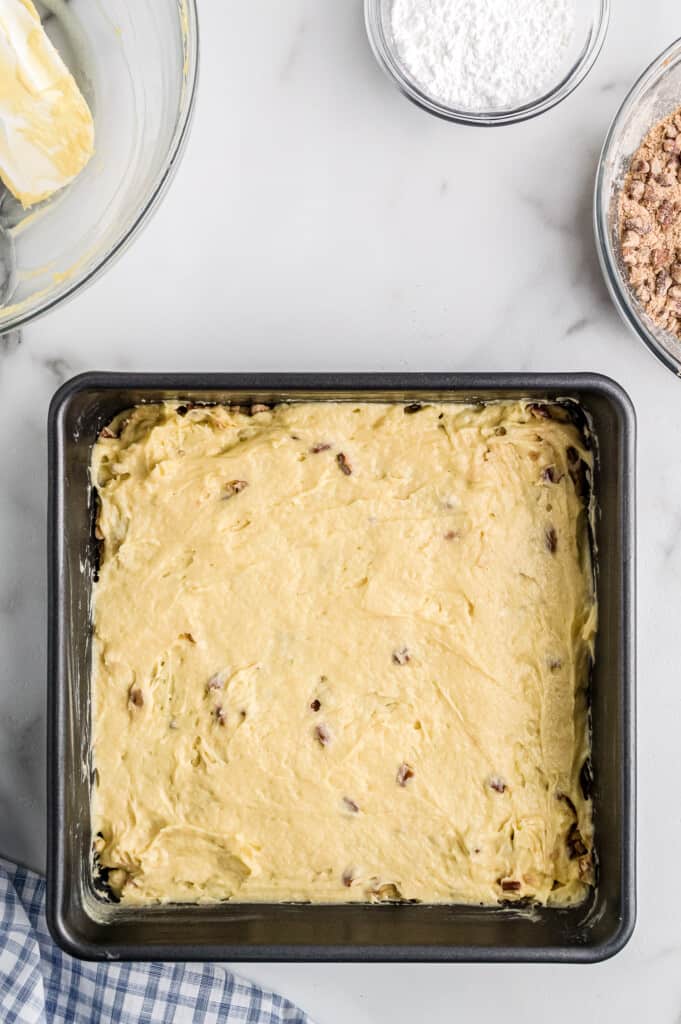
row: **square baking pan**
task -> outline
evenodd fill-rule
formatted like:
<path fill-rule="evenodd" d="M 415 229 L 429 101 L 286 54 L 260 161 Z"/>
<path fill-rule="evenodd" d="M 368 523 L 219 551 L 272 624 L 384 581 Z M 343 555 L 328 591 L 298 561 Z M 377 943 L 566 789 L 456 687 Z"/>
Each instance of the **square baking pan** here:
<path fill-rule="evenodd" d="M 47 919 L 54 938 L 63 949 L 81 959 L 236 961 L 240 960 L 596 962 L 622 949 L 633 931 L 635 916 L 635 414 L 626 393 L 609 378 L 587 374 L 190 374 L 174 375 L 89 373 L 67 382 L 55 395 L 49 411 L 48 604 L 48 866 Z M 189 403 L 270 403 L 306 400 L 482 402 L 503 399 L 570 400 L 594 437 L 597 459 L 594 486 L 597 504 L 595 536 L 600 622 L 591 691 L 595 840 L 599 871 L 598 883 L 587 903 L 569 909 L 435 905 L 335 905 L 261 904 L 175 905 L 129 908 L 112 903 L 97 888 L 92 878 L 90 800 L 93 768 L 90 751 L 91 594 L 99 550 L 94 535 L 94 502 L 89 483 L 90 453 L 102 427 L 121 411 L 139 403 L 173 399 Z"/>

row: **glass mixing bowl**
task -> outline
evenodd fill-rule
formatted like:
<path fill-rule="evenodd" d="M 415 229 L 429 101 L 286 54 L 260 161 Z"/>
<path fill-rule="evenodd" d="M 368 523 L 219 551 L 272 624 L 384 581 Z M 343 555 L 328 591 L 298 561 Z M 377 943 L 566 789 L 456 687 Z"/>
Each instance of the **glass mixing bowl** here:
<path fill-rule="evenodd" d="M 618 237 L 618 198 L 632 157 L 650 128 L 681 106 L 681 38 L 660 55 L 643 74 L 629 93 L 614 120 L 606 139 L 598 169 L 595 197 L 595 229 L 598 252 L 606 283 L 615 304 L 625 322 L 641 339 L 658 359 L 676 374 L 681 374 L 681 341 L 672 334 L 657 327 L 647 315 L 629 285 Z"/>
<path fill-rule="evenodd" d="M 598 57 L 607 33 L 610 11 L 610 0 L 575 0 L 576 22 L 573 39 L 555 83 L 542 95 L 530 98 L 520 106 L 485 110 L 475 110 L 445 105 L 429 94 L 411 77 L 403 65 L 397 52 L 391 26 L 392 0 L 365 0 L 365 20 L 368 37 L 375 56 L 380 66 L 394 81 L 405 96 L 427 111 L 448 120 L 463 124 L 483 126 L 507 125 L 526 120 L 545 112 L 562 101 L 583 81 Z"/>
<path fill-rule="evenodd" d="M 95 122 L 95 154 L 80 176 L 65 189 L 27 211 L 0 185 L 0 333 L 5 333 L 29 322 L 86 286 L 122 252 L 149 217 L 175 172 L 187 133 L 195 98 L 198 64 L 198 30 L 195 0 L 40 0 L 36 4 L 46 30 L 77 81 L 92 110 Z"/>

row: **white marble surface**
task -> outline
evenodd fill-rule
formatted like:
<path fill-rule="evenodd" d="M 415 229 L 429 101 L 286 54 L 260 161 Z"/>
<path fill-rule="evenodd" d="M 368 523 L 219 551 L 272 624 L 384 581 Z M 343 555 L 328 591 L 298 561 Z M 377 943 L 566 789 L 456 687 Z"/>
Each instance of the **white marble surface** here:
<path fill-rule="evenodd" d="M 304 369 L 595 370 L 611 374 L 628 389 L 637 407 L 640 431 L 639 628 L 639 924 L 630 946 L 612 962 L 596 967 L 261 966 L 242 969 L 305 1005 L 320 1024 L 465 1020 L 586 1024 L 599 1020 L 681 1022 L 681 773 L 679 661 L 676 644 L 681 593 L 681 385 L 621 326 L 601 283 L 591 233 L 591 195 L 597 155 L 609 122 L 634 77 L 680 31 L 676 0 L 616 0 L 607 46 L 590 78 L 567 102 L 541 119 L 508 129 L 477 131 L 438 122 L 407 103 L 379 72 L 365 42 L 360 0 L 254 0 L 239 5 L 204 0 L 202 77 L 197 115 L 188 152 L 175 184 L 149 228 L 117 266 L 77 300 L 26 330 L 22 342 L 4 341 L 0 355 L 0 852 L 41 868 L 44 856 L 45 552 L 45 417 L 50 396 L 61 381 L 84 368 L 206 370 Z"/>

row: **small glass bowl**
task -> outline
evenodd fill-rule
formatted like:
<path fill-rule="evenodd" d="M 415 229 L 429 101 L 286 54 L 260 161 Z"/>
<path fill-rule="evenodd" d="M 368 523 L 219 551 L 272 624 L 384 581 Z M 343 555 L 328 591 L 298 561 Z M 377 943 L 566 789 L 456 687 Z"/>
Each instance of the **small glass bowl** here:
<path fill-rule="evenodd" d="M 423 109 L 441 118 L 462 124 L 487 127 L 514 124 L 534 117 L 547 111 L 561 102 L 582 82 L 595 63 L 606 37 L 610 13 L 610 0 L 576 0 L 576 24 L 572 44 L 559 74 L 559 80 L 546 92 L 516 107 L 508 107 L 486 110 L 475 110 L 445 105 L 429 94 L 411 77 L 401 62 L 395 46 L 391 24 L 392 0 L 365 0 L 365 19 L 367 32 L 372 49 L 380 66 L 396 83 L 404 95 Z"/>
<path fill-rule="evenodd" d="M 623 262 L 618 233 L 618 198 L 632 158 L 650 128 L 681 106 L 681 38 L 661 54 L 642 75 L 629 93 L 617 114 L 606 138 L 598 169 L 595 194 L 595 232 L 600 261 L 606 283 L 616 307 L 625 322 L 660 361 L 677 375 L 681 375 L 681 340 L 655 325 L 646 313 L 629 285 L 626 266 Z"/>
<path fill-rule="evenodd" d="M 0 334 L 17 329 L 76 294 L 113 263 L 147 222 L 177 169 L 187 136 L 195 98 L 199 58 L 197 0 L 36 0 L 44 26 L 77 81 L 92 110 L 95 123 L 95 153 L 88 165 L 69 186 L 27 211 L 0 185 Z"/>

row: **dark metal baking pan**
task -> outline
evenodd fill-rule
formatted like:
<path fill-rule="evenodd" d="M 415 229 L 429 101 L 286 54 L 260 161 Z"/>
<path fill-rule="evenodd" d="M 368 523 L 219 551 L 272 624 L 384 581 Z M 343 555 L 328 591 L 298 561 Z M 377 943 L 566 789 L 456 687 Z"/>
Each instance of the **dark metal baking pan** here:
<path fill-rule="evenodd" d="M 55 394 L 49 413 L 48 838 L 47 920 L 55 940 L 69 953 L 84 959 L 241 960 L 595 962 L 613 955 L 625 945 L 633 930 L 635 915 L 635 418 L 630 400 L 618 385 L 606 378 L 587 374 L 532 375 L 388 374 L 212 374 L 156 375 L 91 373 L 68 382 Z M 592 686 L 594 801 L 599 881 L 591 899 L 578 908 L 529 910 L 462 906 L 230 904 L 127 909 L 107 901 L 92 883 L 90 843 L 90 599 L 96 556 L 88 472 L 91 449 L 102 427 L 119 412 L 138 403 L 168 399 L 190 402 L 271 402 L 306 399 L 479 401 L 519 397 L 575 400 L 587 416 L 596 441 L 598 458 L 594 484 L 598 507 L 596 530 L 600 624 Z"/>

